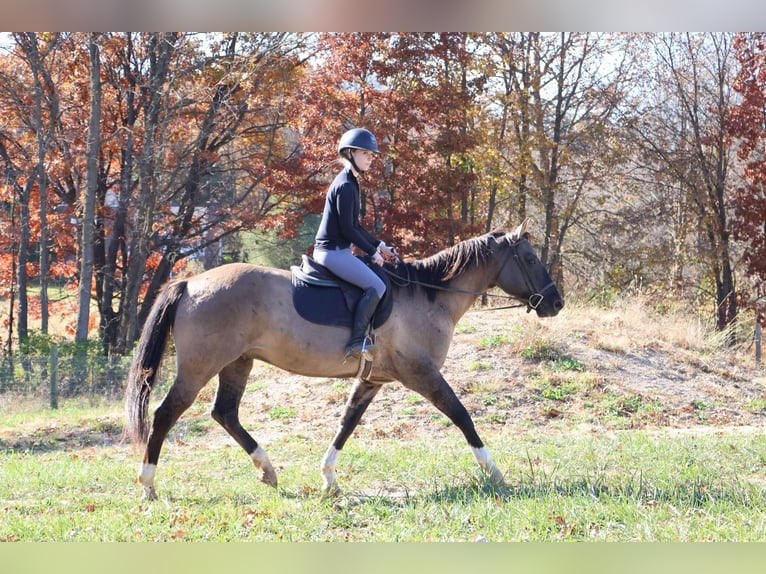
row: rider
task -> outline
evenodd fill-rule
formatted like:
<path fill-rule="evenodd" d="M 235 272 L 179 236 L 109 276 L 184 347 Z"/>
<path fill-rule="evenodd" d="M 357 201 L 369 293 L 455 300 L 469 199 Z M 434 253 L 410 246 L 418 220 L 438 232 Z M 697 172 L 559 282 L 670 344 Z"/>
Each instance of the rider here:
<path fill-rule="evenodd" d="M 342 279 L 365 290 L 354 311 L 350 340 L 346 347 L 346 358 L 361 358 L 362 354 L 374 350 L 374 346 L 365 342 L 367 329 L 377 306 L 385 292 L 386 286 L 373 270 L 352 254 L 352 244 L 370 255 L 374 263 L 382 265 L 385 259 L 395 258 L 395 250 L 377 239 L 359 223 L 360 199 L 358 176 L 368 170 L 375 156 L 380 153 L 374 135 L 366 129 L 356 128 L 343 133 L 338 145 L 338 153 L 345 167 L 337 175 L 327 191 L 322 219 L 315 238 L 314 259 Z"/>

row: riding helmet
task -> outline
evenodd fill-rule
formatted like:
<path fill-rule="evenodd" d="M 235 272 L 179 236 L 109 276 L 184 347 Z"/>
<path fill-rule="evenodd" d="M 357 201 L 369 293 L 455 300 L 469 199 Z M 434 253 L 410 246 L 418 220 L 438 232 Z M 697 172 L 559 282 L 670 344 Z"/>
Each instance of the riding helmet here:
<path fill-rule="evenodd" d="M 366 150 L 378 154 L 380 153 L 375 136 L 369 130 L 361 128 L 356 128 L 346 131 L 342 136 L 338 145 L 338 153 L 342 153 L 344 149 L 352 148 Z"/>

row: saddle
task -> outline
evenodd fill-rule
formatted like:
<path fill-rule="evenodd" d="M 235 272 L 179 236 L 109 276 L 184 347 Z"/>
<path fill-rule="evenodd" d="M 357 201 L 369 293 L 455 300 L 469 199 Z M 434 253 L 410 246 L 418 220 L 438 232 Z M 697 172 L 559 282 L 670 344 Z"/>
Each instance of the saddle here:
<path fill-rule="evenodd" d="M 304 253 L 300 266 L 291 266 L 293 299 L 294 307 L 300 316 L 313 323 L 330 326 L 339 326 L 351 328 L 355 307 L 363 293 L 362 289 L 335 276 L 331 271 Z M 368 257 L 359 257 L 386 283 L 386 291 L 376 310 L 372 320 L 372 327 L 377 328 L 384 324 L 390 315 L 394 300 L 390 295 L 390 279 L 380 266 L 372 264 Z"/>

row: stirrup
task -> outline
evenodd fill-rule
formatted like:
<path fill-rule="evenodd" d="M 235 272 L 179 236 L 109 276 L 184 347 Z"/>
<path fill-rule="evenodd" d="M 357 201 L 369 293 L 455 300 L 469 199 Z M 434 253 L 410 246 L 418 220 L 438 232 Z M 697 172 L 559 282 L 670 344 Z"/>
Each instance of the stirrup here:
<path fill-rule="evenodd" d="M 347 360 L 351 358 L 357 359 L 361 359 L 363 358 L 368 361 L 372 361 L 374 358 L 374 354 L 377 348 L 375 344 L 369 336 L 365 336 L 361 343 L 349 345 L 346 349 L 345 359 Z"/>

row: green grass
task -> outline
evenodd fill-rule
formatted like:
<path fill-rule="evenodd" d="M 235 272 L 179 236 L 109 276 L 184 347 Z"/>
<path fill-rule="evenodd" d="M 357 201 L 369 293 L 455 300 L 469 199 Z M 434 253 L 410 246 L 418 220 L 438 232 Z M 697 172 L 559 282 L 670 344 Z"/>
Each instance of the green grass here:
<path fill-rule="evenodd" d="M 119 441 L 119 415 L 78 413 L 57 423 L 55 432 L 26 425 L 24 435 L 41 439 L 0 443 L 0 541 L 454 541 L 593 540 L 616 541 L 766 541 L 766 438 L 762 433 L 718 434 L 624 431 L 590 435 L 504 432 L 502 426 L 485 438 L 506 479 L 506 487 L 494 487 L 484 479 L 456 428 L 452 438 L 423 441 L 352 437 L 338 460 L 338 477 L 344 493 L 332 500 L 321 497 L 318 464 L 327 445 L 301 436 L 282 435 L 265 444 L 279 475 L 280 485 L 276 490 L 261 484 L 247 456 L 226 436 L 198 432 L 172 435 L 164 447 L 157 478 L 160 500 L 150 503 L 142 500 L 140 487 L 134 482 L 140 456 Z M 0 427 L 8 429 L 4 415 Z"/>
<path fill-rule="evenodd" d="M 661 410 L 662 406 L 658 403 L 636 394 L 629 394 L 623 396 L 607 395 L 602 403 L 602 407 L 610 414 L 617 416 L 628 416 L 643 412 L 649 412 Z"/>
<path fill-rule="evenodd" d="M 465 321 L 461 321 L 456 325 L 455 334 L 469 334 L 477 332 L 477 327 Z"/>
<path fill-rule="evenodd" d="M 540 396 L 543 398 L 558 401 L 567 401 L 570 397 L 574 396 L 577 391 L 576 387 L 570 383 L 548 384 L 547 381 L 540 386 Z"/>
<path fill-rule="evenodd" d="M 279 405 L 275 405 L 269 412 L 269 417 L 273 420 L 286 420 L 291 418 L 295 416 L 296 412 L 296 408 L 294 407 Z"/>
<path fill-rule="evenodd" d="M 753 399 L 745 404 L 746 408 L 754 412 L 761 412 L 766 411 L 766 396 L 761 398 Z"/>
<path fill-rule="evenodd" d="M 546 339 L 537 339 L 528 346 L 522 349 L 521 356 L 530 361 L 539 362 L 554 361 L 559 358 L 559 353 L 555 343 Z"/>
<path fill-rule="evenodd" d="M 468 370 L 472 372 L 487 371 L 492 369 L 492 363 L 485 361 L 471 361 L 468 366 Z"/>
<path fill-rule="evenodd" d="M 511 342 L 511 337 L 506 334 L 492 334 L 494 335 L 483 336 L 480 342 L 480 347 L 485 348 L 497 347 L 503 345 L 507 344 Z"/>

